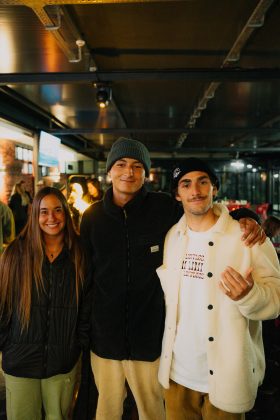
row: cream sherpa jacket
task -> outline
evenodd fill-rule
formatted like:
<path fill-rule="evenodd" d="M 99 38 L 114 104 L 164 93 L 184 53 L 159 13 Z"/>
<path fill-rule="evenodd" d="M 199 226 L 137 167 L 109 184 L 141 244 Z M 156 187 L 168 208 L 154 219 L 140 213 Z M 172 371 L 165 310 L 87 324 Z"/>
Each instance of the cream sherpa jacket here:
<path fill-rule="evenodd" d="M 220 216 L 212 231 L 213 236 L 208 243 L 206 259 L 206 272 L 209 278 L 205 292 L 208 297 L 207 311 L 208 317 L 207 327 L 209 336 L 213 337 L 214 341 L 208 341 L 207 352 L 209 375 L 209 397 L 212 404 L 225 411 L 236 413 L 246 412 L 253 407 L 258 387 L 262 382 L 264 376 L 265 366 L 261 324 L 261 320 L 276 318 L 280 312 L 280 275 L 278 258 L 271 242 L 268 238 L 262 246 L 256 245 L 251 248 L 246 247 L 241 240 L 241 231 L 238 223 L 229 216 L 227 208 L 219 204 L 214 204 L 214 212 Z M 165 388 L 169 388 L 169 379 L 173 348 L 176 332 L 176 324 L 180 281 L 181 277 L 181 265 L 188 242 L 186 219 L 184 215 L 177 224 L 172 227 L 166 236 L 163 265 L 157 270 L 165 296 L 166 306 L 166 318 L 159 372 L 159 381 Z M 221 278 L 221 273 L 229 264 L 243 276 L 249 267 L 253 267 L 254 286 L 246 296 L 238 301 L 233 301 L 220 290 L 218 284 Z"/>

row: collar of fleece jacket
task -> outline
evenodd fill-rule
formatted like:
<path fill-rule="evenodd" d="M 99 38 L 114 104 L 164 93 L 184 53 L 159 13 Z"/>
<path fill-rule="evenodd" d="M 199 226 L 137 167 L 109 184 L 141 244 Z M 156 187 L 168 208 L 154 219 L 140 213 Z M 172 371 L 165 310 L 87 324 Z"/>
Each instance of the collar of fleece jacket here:
<path fill-rule="evenodd" d="M 148 192 L 145 186 L 143 186 L 139 191 L 135 197 L 131 200 L 122 208 L 114 204 L 113 199 L 113 189 L 112 187 L 108 189 L 105 195 L 103 200 L 105 211 L 113 216 L 119 217 L 119 216 L 123 214 L 123 209 L 127 211 L 128 212 L 135 211 L 139 209 L 141 209 L 143 203 Z"/>

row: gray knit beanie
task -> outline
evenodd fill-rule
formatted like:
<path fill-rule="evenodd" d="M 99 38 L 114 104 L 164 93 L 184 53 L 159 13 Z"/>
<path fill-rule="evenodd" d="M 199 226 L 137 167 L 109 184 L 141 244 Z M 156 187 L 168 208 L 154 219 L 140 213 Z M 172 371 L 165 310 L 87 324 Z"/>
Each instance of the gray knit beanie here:
<path fill-rule="evenodd" d="M 148 178 L 151 165 L 150 155 L 148 150 L 144 144 L 136 140 L 132 139 L 121 137 L 115 141 L 108 155 L 106 164 L 106 168 L 107 172 L 109 172 L 114 163 L 118 160 L 124 158 L 131 158 L 137 160 L 143 164 L 145 170 L 145 174 Z"/>

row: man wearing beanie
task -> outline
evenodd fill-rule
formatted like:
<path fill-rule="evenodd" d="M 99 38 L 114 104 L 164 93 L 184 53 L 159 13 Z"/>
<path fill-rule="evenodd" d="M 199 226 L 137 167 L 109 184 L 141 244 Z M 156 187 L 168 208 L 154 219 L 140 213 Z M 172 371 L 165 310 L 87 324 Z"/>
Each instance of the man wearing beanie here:
<path fill-rule="evenodd" d="M 96 416 L 96 420 L 122 420 L 123 404 L 126 394 L 125 382 L 127 381 L 135 399 L 140 420 L 165 420 L 165 414 L 161 388 L 157 379 L 165 312 L 163 294 L 156 270 L 162 263 L 164 238 L 171 226 L 179 220 L 182 210 L 176 201 L 166 193 L 148 192 L 144 183 L 149 174 L 151 163 L 148 150 L 141 142 L 132 139 L 120 138 L 113 145 L 107 159 L 107 169 L 112 181 L 112 187 L 108 189 L 103 199 L 86 210 L 83 216 L 81 226 L 81 237 L 93 267 L 94 285 L 92 306 L 90 343 L 92 368 L 99 395 Z M 252 222 L 251 229 L 256 226 Z"/>
<path fill-rule="evenodd" d="M 173 187 L 177 201 L 183 204 L 184 214 L 179 221 L 170 229 L 165 239 L 163 264 L 157 271 L 165 295 L 166 309 L 166 318 L 159 372 L 159 380 L 165 389 L 166 416 L 167 420 L 201 419 L 206 420 L 238 420 L 245 419 L 244 413 L 253 407 L 258 387 L 263 381 L 265 363 L 260 321 L 277 317 L 280 312 L 280 275 L 278 257 L 272 244 L 268 239 L 261 245 L 256 245 L 252 248 L 246 247 L 240 238 L 239 224 L 231 218 L 225 206 L 212 203 L 219 187 L 219 180 L 213 169 L 204 161 L 194 158 L 188 158 L 173 171 Z"/>

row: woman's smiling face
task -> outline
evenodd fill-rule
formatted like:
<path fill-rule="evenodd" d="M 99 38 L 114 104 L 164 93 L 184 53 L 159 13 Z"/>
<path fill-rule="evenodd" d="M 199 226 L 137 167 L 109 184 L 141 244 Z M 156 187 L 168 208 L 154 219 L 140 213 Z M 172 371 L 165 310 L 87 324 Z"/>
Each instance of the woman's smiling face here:
<path fill-rule="evenodd" d="M 57 236 L 61 234 L 64 229 L 66 221 L 65 214 L 62 204 L 58 198 L 54 195 L 50 194 L 45 196 L 41 201 L 40 205 L 39 218 L 39 226 L 42 231 L 44 236 Z"/>

